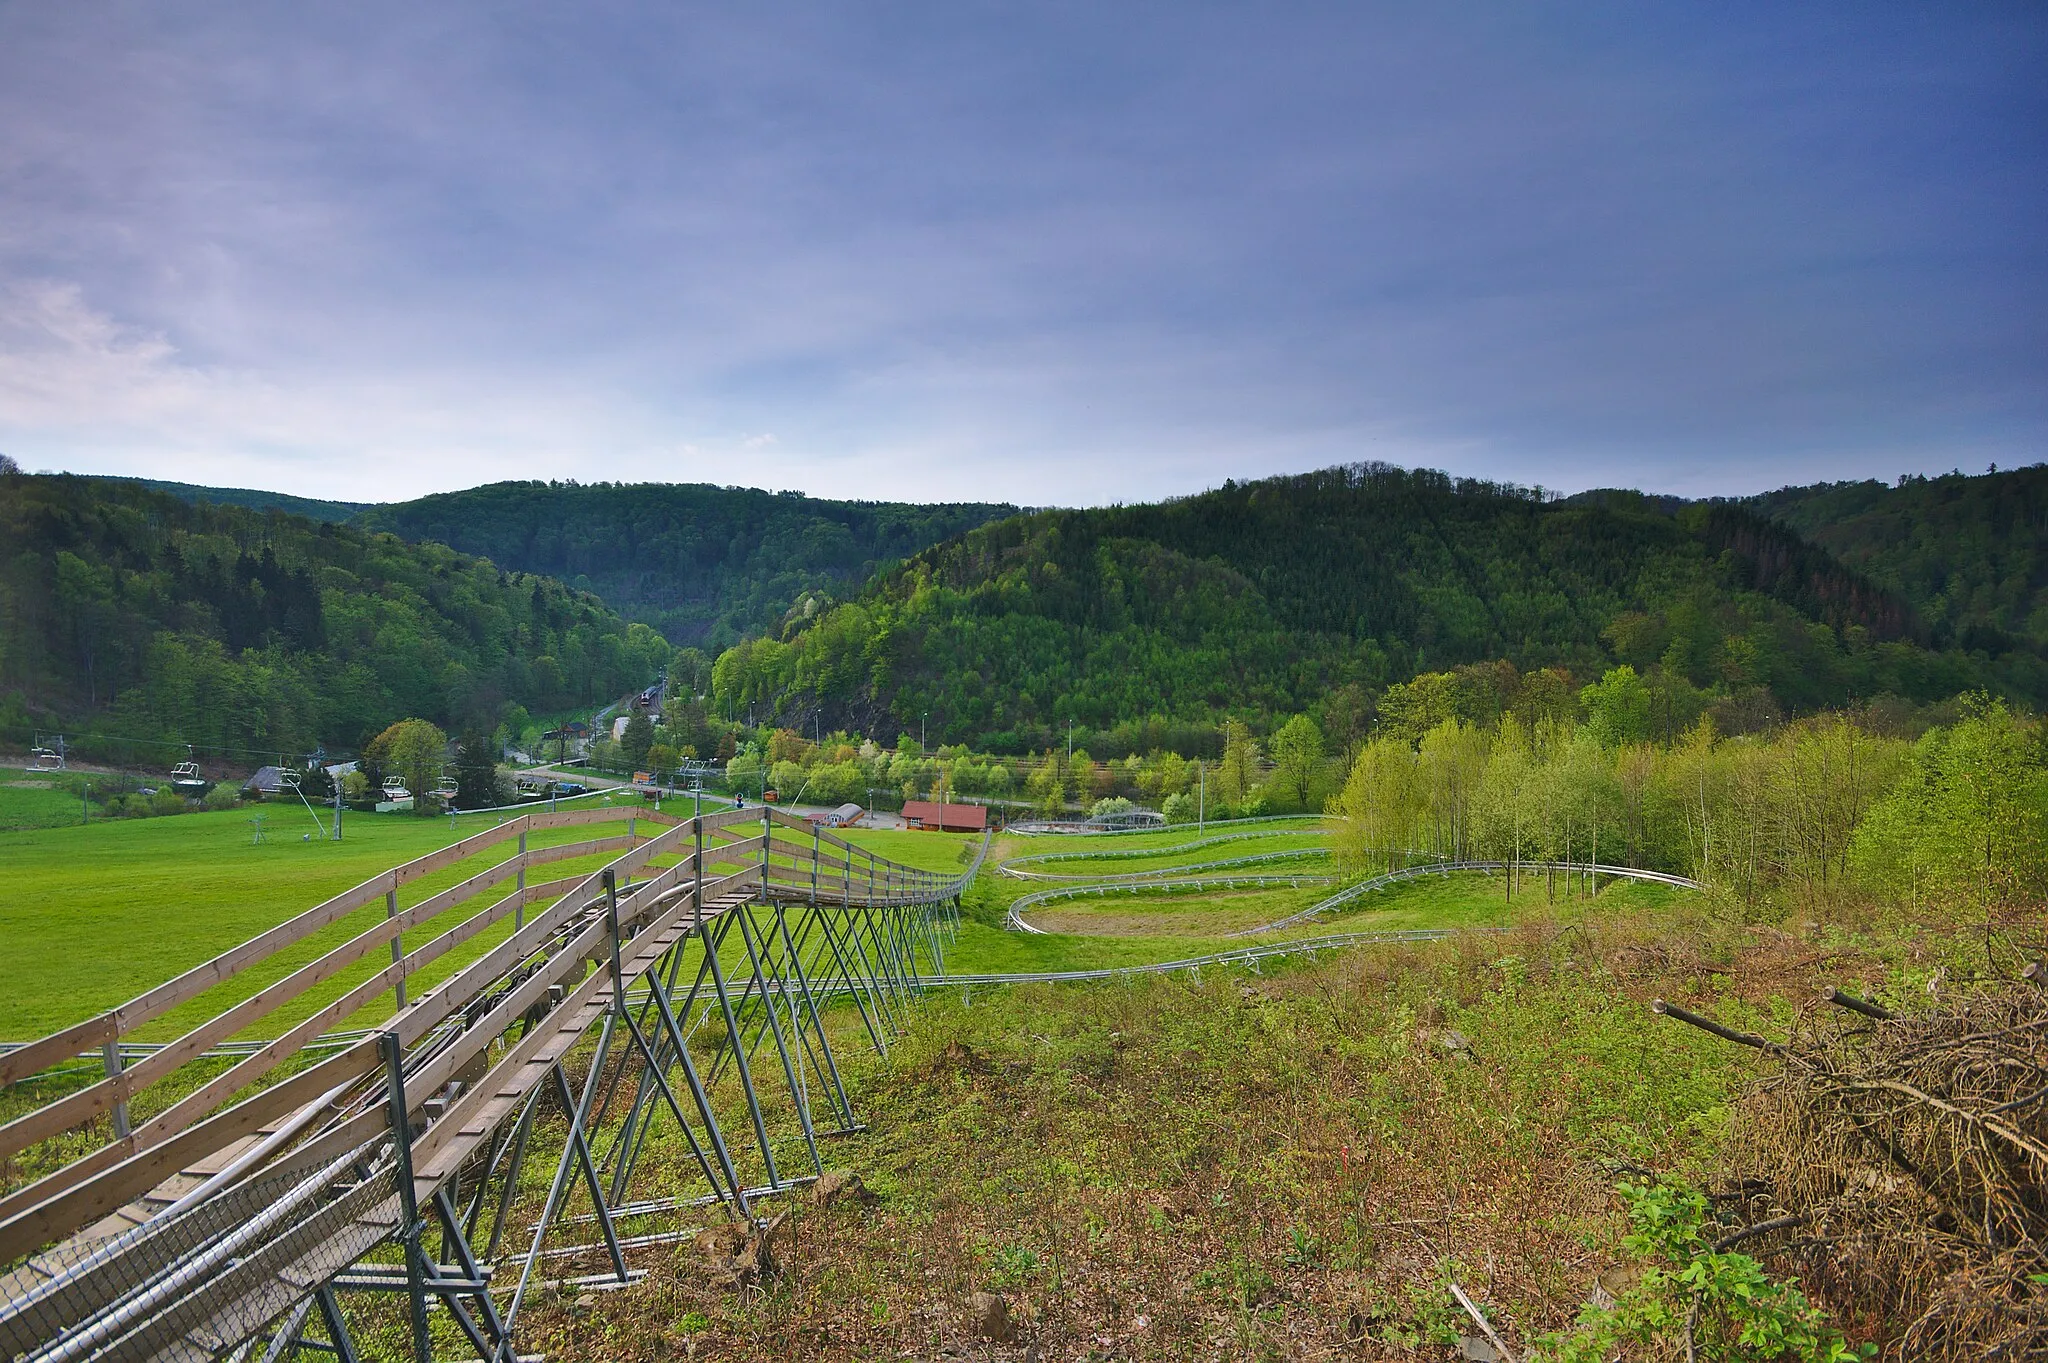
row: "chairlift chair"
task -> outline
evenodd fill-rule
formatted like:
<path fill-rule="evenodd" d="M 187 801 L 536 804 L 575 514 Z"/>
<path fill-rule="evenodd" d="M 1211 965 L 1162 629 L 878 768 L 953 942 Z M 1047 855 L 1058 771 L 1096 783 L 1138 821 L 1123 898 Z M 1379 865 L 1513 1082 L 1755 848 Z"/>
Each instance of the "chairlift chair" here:
<path fill-rule="evenodd" d="M 444 770 L 437 780 L 432 792 L 433 796 L 444 801 L 451 801 L 459 794 L 459 785 L 455 777 Z"/>
<path fill-rule="evenodd" d="M 53 749 L 39 747 L 33 749 L 31 755 L 31 769 L 37 771 L 58 771 L 64 769 L 65 763 L 63 756 Z"/>
<path fill-rule="evenodd" d="M 204 777 L 196 761 L 192 758 L 190 745 L 188 745 L 188 759 L 174 765 L 170 774 L 170 786 L 178 793 L 189 798 L 196 798 L 205 795 L 213 784 Z"/>
<path fill-rule="evenodd" d="M 286 767 L 280 770 L 279 781 L 280 789 L 288 791 L 295 791 L 299 789 L 303 775 L 298 769 Z"/>
<path fill-rule="evenodd" d="M 411 798 L 411 793 L 405 786 L 402 778 L 395 776 L 387 776 L 383 782 L 381 787 L 384 798 L 388 801 L 399 801 Z"/>

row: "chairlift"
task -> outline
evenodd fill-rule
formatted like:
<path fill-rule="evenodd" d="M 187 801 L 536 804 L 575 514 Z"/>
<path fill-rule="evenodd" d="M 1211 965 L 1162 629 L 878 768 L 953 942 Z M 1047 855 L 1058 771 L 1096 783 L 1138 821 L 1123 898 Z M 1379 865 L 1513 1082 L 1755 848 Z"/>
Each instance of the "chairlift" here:
<path fill-rule="evenodd" d="M 59 771 L 65 768 L 65 758 L 54 749 L 39 747 L 32 749 L 30 768 L 35 771 Z"/>
<path fill-rule="evenodd" d="M 411 793 L 405 786 L 402 778 L 394 775 L 386 777 L 382 784 L 382 793 L 386 801 L 401 801 L 411 798 Z"/>
<path fill-rule="evenodd" d="M 178 793 L 188 798 L 196 798 L 204 795 L 210 790 L 212 783 L 204 777 L 193 755 L 192 748 L 188 745 L 188 759 L 174 765 L 170 774 L 170 786 Z"/>
<path fill-rule="evenodd" d="M 431 794 L 444 801 L 452 801 L 459 794 L 459 785 L 454 775 L 444 770 L 439 777 Z"/>

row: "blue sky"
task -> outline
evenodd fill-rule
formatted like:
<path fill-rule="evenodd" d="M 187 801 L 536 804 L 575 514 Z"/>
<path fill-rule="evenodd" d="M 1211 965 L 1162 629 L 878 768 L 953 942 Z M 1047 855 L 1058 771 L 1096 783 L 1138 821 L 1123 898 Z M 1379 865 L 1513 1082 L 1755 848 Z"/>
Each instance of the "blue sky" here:
<path fill-rule="evenodd" d="M 150 476 L 378 501 L 512 477 L 711 481 L 853 496 L 1078 504 L 1167 496 L 1249 476 L 1371 458 L 1568 489 L 1617 484 L 1694 494 L 2048 459 L 2048 10 L 2036 4 L 813 5 L 0 3 L 0 449 L 25 466 Z"/>

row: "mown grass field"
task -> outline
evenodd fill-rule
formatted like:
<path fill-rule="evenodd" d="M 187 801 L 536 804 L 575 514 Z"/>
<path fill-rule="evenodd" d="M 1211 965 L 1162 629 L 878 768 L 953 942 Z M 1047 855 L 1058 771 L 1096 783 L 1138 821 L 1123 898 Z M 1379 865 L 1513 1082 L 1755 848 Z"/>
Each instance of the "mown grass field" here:
<path fill-rule="evenodd" d="M 70 772 L 37 772 L 14 768 L 0 768 L 0 832 L 62 827 L 84 822 L 80 790 L 85 778 Z"/>

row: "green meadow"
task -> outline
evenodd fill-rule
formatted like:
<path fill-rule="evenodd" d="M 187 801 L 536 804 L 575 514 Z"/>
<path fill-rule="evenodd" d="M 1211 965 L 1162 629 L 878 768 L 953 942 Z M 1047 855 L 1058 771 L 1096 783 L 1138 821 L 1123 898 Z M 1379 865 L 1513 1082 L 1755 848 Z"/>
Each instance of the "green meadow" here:
<path fill-rule="evenodd" d="M 349 814 L 340 843 L 320 837 L 306 811 L 275 803 L 261 808 L 0 831 L 0 932 L 15 960 L 33 963 L 0 998 L 0 1040 L 25 1041 L 105 1010 L 356 884 L 482 829 L 482 820 Z M 1076 849 L 1074 837 L 1000 837 L 966 900 L 957 933 L 944 951 L 947 971 L 965 973 L 1039 972 L 1158 962 L 1231 949 L 1257 939 L 1228 935 L 1296 912 L 1330 893 L 1324 886 L 1278 887 L 1193 894 L 1116 894 L 1054 903 L 1033 914 L 1047 935 L 1008 932 L 1001 924 L 1011 900 L 1048 886 L 997 875 L 998 858 Z M 1277 934 L 1293 938 L 1359 930 L 1497 925 L 1511 916 L 1498 877 L 1458 876 L 1406 883 Z M 141 1037 L 165 1039 L 378 922 L 384 908 L 373 903 L 142 1029 Z M 946 874 L 965 870 L 978 844 L 971 836 L 888 830 L 850 830 L 846 840 L 883 858 Z M 1155 854 L 1141 859 L 1148 870 L 1280 846 L 1310 846 L 1308 834 L 1189 849 L 1192 831 L 1127 839 Z M 287 1004 L 251 1031 L 266 1036 L 308 1015 L 382 966 L 374 956 Z M 411 905 L 514 853 L 510 841 L 400 890 L 400 906 Z M 510 922 L 493 926 L 416 976 L 411 989 L 421 992 L 509 934 Z M 605 824 L 535 832 L 531 846 L 553 846 L 622 831 Z M 599 856 L 565 860 L 532 873 L 536 880 L 586 874 L 604 864 Z M 1 787 L 16 809 L 69 797 L 58 789 Z M 436 920 L 437 931 L 484 910 L 505 891 L 494 889 Z M 1602 894 L 1660 898 L 1669 893 L 1625 885 Z M 358 1015 L 357 1023 L 394 1005 L 388 994 Z M 639 808 L 621 800 L 621 821 Z M 1541 890 L 1520 899 L 1540 907 Z M 1132 869 L 1089 859 L 1090 867 Z"/>

